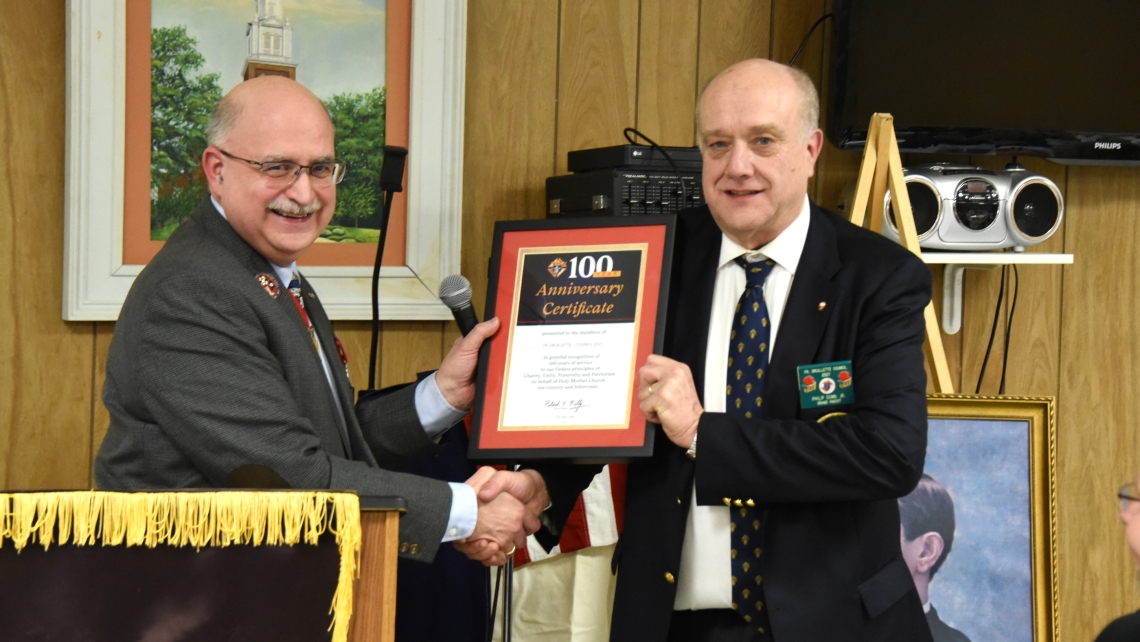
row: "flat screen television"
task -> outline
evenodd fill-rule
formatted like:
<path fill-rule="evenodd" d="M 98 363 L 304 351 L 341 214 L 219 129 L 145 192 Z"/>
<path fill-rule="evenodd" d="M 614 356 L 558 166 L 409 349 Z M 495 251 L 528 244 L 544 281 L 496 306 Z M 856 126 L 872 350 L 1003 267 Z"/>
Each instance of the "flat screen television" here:
<path fill-rule="evenodd" d="M 1140 165 L 1140 0 L 837 0 L 833 20 L 833 38 L 826 132 L 833 143 L 842 148 L 863 148 L 871 115 L 880 111 L 893 114 L 899 146 L 902 151 L 966 154 L 1018 154 L 1044 156 L 1063 163 Z"/>

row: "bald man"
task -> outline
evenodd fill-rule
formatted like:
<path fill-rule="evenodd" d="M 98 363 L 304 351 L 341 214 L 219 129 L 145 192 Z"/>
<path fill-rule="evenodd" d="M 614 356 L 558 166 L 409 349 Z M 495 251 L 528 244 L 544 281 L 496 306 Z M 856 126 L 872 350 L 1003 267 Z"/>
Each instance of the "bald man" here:
<path fill-rule="evenodd" d="M 104 489 L 169 489 L 221 487 L 256 482 L 302 489 L 353 489 L 364 495 L 394 495 L 406 498 L 409 509 L 400 522 L 401 556 L 431 562 L 441 542 L 479 536 L 508 550 L 538 526 L 535 509 L 505 494 L 482 502 L 474 494 L 491 471 L 479 473 L 465 484 L 449 483 L 384 470 L 435 450 L 447 430 L 462 418 L 474 399 L 474 370 L 480 344 L 497 330 L 498 320 L 485 321 L 453 346 L 437 372 L 415 386 L 355 403 L 342 352 L 318 297 L 295 264 L 334 216 L 337 184 L 347 169 L 335 156 L 333 126 L 321 102 L 299 83 L 280 77 L 262 77 L 239 84 L 219 103 L 210 117 L 202 167 L 211 192 L 137 278 L 123 306 L 110 347 L 103 398 L 112 420 L 96 461 L 96 483 Z"/>
<path fill-rule="evenodd" d="M 647 417 L 660 424 L 652 458 L 629 464 L 624 527 L 612 564 L 618 575 L 610 638 L 616 642 L 712 641 L 841 642 L 930 641 L 930 632 L 900 547 L 898 499 L 914 488 L 922 473 L 926 444 L 926 406 L 922 348 L 924 308 L 930 299 L 931 273 L 915 256 L 879 235 L 860 229 L 809 201 L 806 190 L 823 143 L 815 88 L 803 72 L 764 60 L 748 60 L 724 70 L 707 86 L 698 103 L 698 140 L 703 159 L 703 189 L 708 205 L 680 214 L 664 354 L 651 356 L 640 371 L 638 400 Z M 550 493 L 554 503 L 544 522 L 559 524 L 592 470 L 542 468 L 548 487 L 527 488 L 521 495 Z M 491 479 L 483 493 L 535 479 Z M 464 550 L 478 558 L 494 547 L 471 542 Z"/>

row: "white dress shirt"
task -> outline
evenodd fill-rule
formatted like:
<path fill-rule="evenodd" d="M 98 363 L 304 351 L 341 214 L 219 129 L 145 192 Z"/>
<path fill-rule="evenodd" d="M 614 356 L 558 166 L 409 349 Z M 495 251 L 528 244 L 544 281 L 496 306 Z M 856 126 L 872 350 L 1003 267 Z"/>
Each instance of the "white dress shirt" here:
<path fill-rule="evenodd" d="M 444 431 L 463 419 L 466 413 L 451 406 L 442 395 L 435 380 L 434 372 L 417 385 L 415 393 L 415 406 L 418 417 L 428 437 L 434 440 L 439 439 Z M 442 541 L 446 542 L 467 537 L 474 531 L 477 519 L 478 504 L 474 489 L 464 483 L 449 482 L 452 492 L 452 500 L 448 523 Z M 347 439 L 347 423 L 326 355 L 323 349 L 318 349 L 318 354 L 334 400 L 339 402 L 334 404 L 339 418 L 342 438 Z M 287 289 L 294 273 L 299 275 L 295 261 L 287 266 L 280 266 L 270 262 L 281 284 Z M 211 202 L 223 218 L 227 217 L 222 207 L 211 194 Z M 314 333 L 314 338 L 319 348 L 321 343 Z"/>
<path fill-rule="evenodd" d="M 776 262 L 764 283 L 763 290 L 770 321 L 769 355 L 774 354 L 782 315 L 806 239 L 810 220 L 810 203 L 805 195 L 803 208 L 795 220 L 770 243 L 754 251 L 741 246 L 722 234 L 722 242 L 712 301 L 705 363 L 704 410 L 708 412 L 724 412 L 728 354 L 731 328 L 736 306 L 747 284 L 745 270 L 735 263 L 735 258 L 744 255 L 750 262 L 766 258 Z M 674 610 L 687 610 L 732 608 L 729 508 L 722 505 L 703 506 L 697 505 L 695 484 L 688 517 L 677 584 Z"/>

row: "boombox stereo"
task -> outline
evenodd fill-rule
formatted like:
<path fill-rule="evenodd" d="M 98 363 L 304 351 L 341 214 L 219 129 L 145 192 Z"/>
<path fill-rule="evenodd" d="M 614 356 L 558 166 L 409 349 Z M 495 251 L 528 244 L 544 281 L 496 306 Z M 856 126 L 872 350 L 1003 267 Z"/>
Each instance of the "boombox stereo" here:
<path fill-rule="evenodd" d="M 1058 229 L 1063 217 L 1064 205 L 1062 196 L 1054 181 L 1015 165 L 1000 171 L 982 169 L 974 166 L 941 163 L 904 168 L 904 177 L 913 212 L 920 246 L 924 249 L 966 251 L 1013 248 L 1016 252 L 1047 239 Z M 885 235 L 898 241 L 899 233 L 888 189 L 885 199 L 883 229 Z"/>

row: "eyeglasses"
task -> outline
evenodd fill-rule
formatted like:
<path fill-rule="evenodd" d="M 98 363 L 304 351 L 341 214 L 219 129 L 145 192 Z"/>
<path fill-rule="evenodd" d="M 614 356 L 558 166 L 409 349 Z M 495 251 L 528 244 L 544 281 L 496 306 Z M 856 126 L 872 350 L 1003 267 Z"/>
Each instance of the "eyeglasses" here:
<path fill-rule="evenodd" d="M 268 179 L 275 185 L 283 188 L 292 185 L 299 176 L 302 170 L 307 170 L 313 182 L 325 185 L 330 184 L 338 184 L 344 179 L 347 169 L 346 163 L 339 161 L 324 161 L 308 165 L 303 165 L 289 161 L 272 161 L 260 162 L 242 158 L 233 155 L 219 148 L 218 150 L 225 156 L 232 159 L 244 162 L 259 169 L 260 173 Z"/>
<path fill-rule="evenodd" d="M 1140 491 L 1136 484 L 1128 484 L 1123 486 L 1117 496 L 1120 500 L 1120 506 L 1121 512 L 1128 512 L 1131 502 L 1140 502 Z"/>

